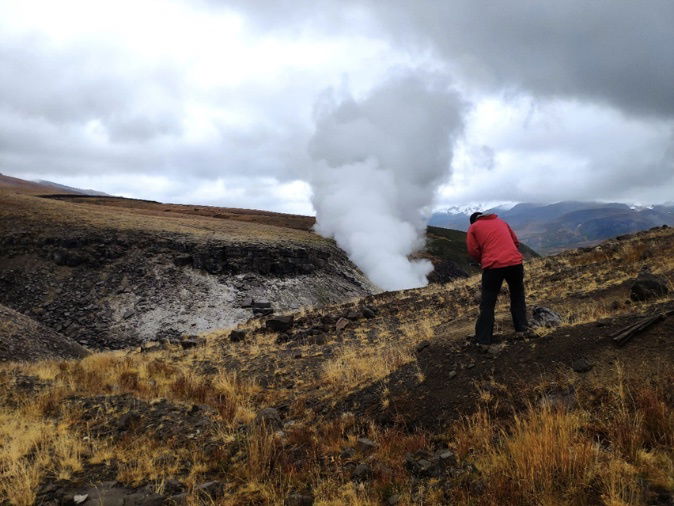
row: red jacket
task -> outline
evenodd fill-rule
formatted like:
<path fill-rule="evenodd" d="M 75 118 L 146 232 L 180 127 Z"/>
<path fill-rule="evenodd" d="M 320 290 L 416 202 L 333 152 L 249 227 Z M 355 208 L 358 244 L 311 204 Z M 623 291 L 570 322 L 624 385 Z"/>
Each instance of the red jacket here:
<path fill-rule="evenodd" d="M 469 255 L 479 262 L 483 269 L 492 268 L 501 268 L 521 264 L 523 260 L 522 254 L 518 251 L 519 242 L 516 236 L 507 223 L 494 214 L 480 216 L 468 229 L 466 241 Z"/>

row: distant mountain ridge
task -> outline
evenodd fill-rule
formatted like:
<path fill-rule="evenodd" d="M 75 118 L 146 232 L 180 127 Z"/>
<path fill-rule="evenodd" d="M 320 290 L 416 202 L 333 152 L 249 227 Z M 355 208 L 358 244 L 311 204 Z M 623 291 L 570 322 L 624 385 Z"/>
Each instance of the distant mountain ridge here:
<path fill-rule="evenodd" d="M 71 194 L 91 196 L 110 196 L 109 194 L 91 189 L 82 189 L 68 186 L 46 180 L 38 180 L 34 181 L 26 180 L 0 173 L 0 188 L 8 189 L 24 193 L 37 194 L 41 194 L 53 192 L 57 192 L 61 194 Z"/>
<path fill-rule="evenodd" d="M 83 189 L 72 187 L 65 185 L 53 182 L 46 180 L 39 180 L 35 183 L 45 186 L 52 187 L 56 189 L 78 194 L 93 196 L 112 196 L 107 193 L 91 189 Z"/>
<path fill-rule="evenodd" d="M 674 226 L 674 205 L 660 205 L 645 207 L 630 206 L 626 204 L 571 201 L 566 201 L 550 204 L 520 203 L 509 209 L 500 207 L 490 209 L 483 211 L 496 213 L 510 224 L 522 241 L 541 254 L 552 254 L 563 250 L 595 244 L 603 240 L 620 235 L 632 233 L 663 225 Z M 429 220 L 428 225 L 463 230 L 467 230 L 469 214 L 465 212 L 447 212 L 435 212 Z"/>

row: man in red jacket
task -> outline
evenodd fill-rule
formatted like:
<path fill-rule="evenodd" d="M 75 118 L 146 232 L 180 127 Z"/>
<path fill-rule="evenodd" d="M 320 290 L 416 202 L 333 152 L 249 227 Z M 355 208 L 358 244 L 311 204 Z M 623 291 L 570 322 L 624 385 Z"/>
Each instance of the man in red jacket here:
<path fill-rule="evenodd" d="M 480 314 L 476 323 L 475 336 L 477 343 L 483 345 L 493 344 L 494 312 L 495 304 L 504 279 L 508 283 L 510 295 L 510 310 L 516 332 L 526 332 L 528 328 L 525 303 L 523 258 L 518 249 L 519 241 L 507 223 L 494 214 L 484 214 L 477 212 L 471 215 L 470 220 L 471 225 L 467 233 L 467 247 L 469 255 L 480 263 L 483 270 L 482 275 Z"/>

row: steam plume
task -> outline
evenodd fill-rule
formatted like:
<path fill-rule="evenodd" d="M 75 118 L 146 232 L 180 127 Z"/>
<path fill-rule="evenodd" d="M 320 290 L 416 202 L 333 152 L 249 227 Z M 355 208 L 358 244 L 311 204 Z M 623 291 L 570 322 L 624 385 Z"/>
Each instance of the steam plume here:
<path fill-rule="evenodd" d="M 312 201 L 317 214 L 316 231 L 322 235 L 334 238 L 375 285 L 387 291 L 424 286 L 433 267 L 429 261 L 409 261 L 408 256 L 423 246 L 427 217 L 437 187 L 448 174 L 452 155 L 453 139 L 463 128 L 462 113 L 464 105 L 459 96 L 448 88 L 446 80 L 425 76 L 406 74 L 389 79 L 361 100 L 357 100 L 344 90 L 338 98 L 332 90 L 323 94 L 316 107 L 316 131 L 309 144 L 309 152 L 315 163 L 311 181 L 313 192 Z"/>

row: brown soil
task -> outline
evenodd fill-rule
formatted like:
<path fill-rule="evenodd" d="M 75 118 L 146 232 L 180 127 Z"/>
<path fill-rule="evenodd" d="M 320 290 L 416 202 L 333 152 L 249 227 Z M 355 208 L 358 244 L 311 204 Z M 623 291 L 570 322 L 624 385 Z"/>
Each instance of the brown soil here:
<path fill-rule="evenodd" d="M 588 376 L 597 375 L 617 362 L 625 363 L 625 367 L 638 368 L 644 362 L 659 360 L 674 362 L 674 317 L 667 318 L 634 337 L 623 347 L 617 347 L 609 336 L 644 315 L 674 309 L 674 303 L 653 306 L 647 313 L 607 319 L 583 325 L 561 328 L 543 337 L 524 341 L 514 341 L 505 336 L 505 348 L 497 354 L 485 353 L 455 336 L 440 336 L 418 353 L 417 363 L 408 365 L 381 381 L 351 395 L 339 406 L 339 410 L 352 410 L 385 424 L 396 423 L 405 425 L 409 429 L 421 428 L 439 430 L 463 415 L 469 414 L 479 407 L 482 392 L 487 392 L 493 403 L 500 403 L 503 414 L 508 415 L 531 399 L 521 397 L 521 393 L 558 375 L 582 373 L 573 372 L 572 365 L 577 359 L 585 359 L 593 367 Z M 388 390 L 388 408 L 382 409 L 384 390 Z M 425 377 L 421 383 L 417 378 L 417 365 Z"/>

